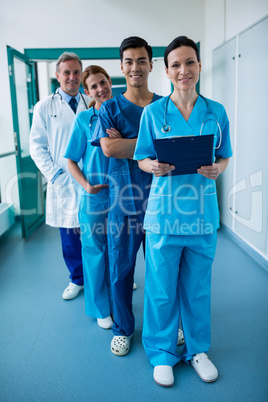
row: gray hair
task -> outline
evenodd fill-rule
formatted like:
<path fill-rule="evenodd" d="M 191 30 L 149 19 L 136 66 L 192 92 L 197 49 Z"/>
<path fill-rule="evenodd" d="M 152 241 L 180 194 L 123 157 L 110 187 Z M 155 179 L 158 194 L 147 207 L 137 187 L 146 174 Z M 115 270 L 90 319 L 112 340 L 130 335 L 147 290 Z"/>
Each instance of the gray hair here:
<path fill-rule="evenodd" d="M 81 67 L 81 72 L 82 70 L 82 63 L 79 57 L 75 53 L 71 52 L 64 52 L 58 59 L 56 65 L 56 70 L 58 74 L 59 72 L 59 67 L 60 63 L 71 60 L 75 60 L 79 63 Z"/>

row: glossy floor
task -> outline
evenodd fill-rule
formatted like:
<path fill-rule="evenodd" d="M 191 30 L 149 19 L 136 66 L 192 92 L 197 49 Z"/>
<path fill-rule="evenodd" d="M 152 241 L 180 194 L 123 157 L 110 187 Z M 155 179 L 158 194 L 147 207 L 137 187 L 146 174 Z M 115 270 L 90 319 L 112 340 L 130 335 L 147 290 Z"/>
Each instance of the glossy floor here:
<path fill-rule="evenodd" d="M 144 264 L 142 251 L 138 256 L 135 280 L 139 287 L 134 293 L 134 311 L 136 319 L 136 331 L 132 341 L 130 353 L 124 357 L 118 357 L 110 353 L 111 331 L 101 329 L 94 319 L 87 317 L 84 312 L 84 299 L 83 292 L 73 301 L 65 301 L 60 297 L 68 282 L 68 276 L 61 255 L 59 231 L 44 225 L 26 242 L 21 239 L 19 227 L 17 223 L 10 232 L 0 239 L 0 326 L 0 400 L 5 402 L 14 401 L 79 401 L 141 401 L 266 401 L 268 397 L 268 350 L 267 346 L 268 322 L 268 274 L 230 240 L 223 231 L 219 231 L 217 252 L 213 270 L 212 305 L 212 343 L 209 356 L 219 370 L 219 379 L 214 383 L 208 384 L 202 382 L 191 367 L 183 363 L 178 364 L 174 369 L 175 384 L 169 390 L 158 386 L 153 382 L 153 371 L 144 352 L 141 341 L 144 279 Z"/>

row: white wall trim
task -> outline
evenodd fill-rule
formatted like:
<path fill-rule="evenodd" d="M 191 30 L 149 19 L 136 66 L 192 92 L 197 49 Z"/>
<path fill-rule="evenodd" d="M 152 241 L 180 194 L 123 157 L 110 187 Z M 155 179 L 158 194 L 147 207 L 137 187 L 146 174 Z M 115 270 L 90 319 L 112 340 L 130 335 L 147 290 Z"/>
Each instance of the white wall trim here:
<path fill-rule="evenodd" d="M 268 259 L 267 259 L 263 256 L 250 245 L 234 232 L 227 226 L 225 224 L 221 223 L 221 227 L 230 238 L 249 256 L 259 265 L 268 272 Z"/>

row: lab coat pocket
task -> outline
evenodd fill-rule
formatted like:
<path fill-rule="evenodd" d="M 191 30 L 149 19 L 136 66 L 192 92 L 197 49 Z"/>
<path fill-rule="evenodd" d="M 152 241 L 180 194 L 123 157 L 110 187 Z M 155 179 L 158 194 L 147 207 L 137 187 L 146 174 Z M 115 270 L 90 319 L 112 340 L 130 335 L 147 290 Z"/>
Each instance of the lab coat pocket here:
<path fill-rule="evenodd" d="M 57 195 L 59 206 L 69 209 L 77 209 L 78 203 L 78 185 L 76 181 L 74 179 L 69 172 L 65 172 L 61 174 L 60 174 L 56 180 L 53 184 L 54 190 Z"/>
<path fill-rule="evenodd" d="M 68 183 L 70 177 L 70 173 L 68 172 L 64 172 L 60 174 L 56 179 L 53 184 L 55 186 L 63 186 L 67 183 Z"/>
<path fill-rule="evenodd" d="M 46 213 L 47 219 L 47 223 L 53 226 L 62 227 L 78 227 L 78 220 L 77 216 L 78 208 L 78 188 L 75 182 L 70 173 L 66 172 L 61 174 L 55 181 L 54 183 L 48 182 L 47 191 L 47 197 L 46 204 L 47 208 Z"/>

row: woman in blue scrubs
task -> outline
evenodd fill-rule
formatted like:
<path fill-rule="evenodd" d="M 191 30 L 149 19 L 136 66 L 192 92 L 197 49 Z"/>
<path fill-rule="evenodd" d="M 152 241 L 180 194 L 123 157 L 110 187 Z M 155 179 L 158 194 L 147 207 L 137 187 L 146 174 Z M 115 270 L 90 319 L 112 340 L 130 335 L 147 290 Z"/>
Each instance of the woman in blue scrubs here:
<path fill-rule="evenodd" d="M 105 157 L 101 148 L 91 146 L 91 140 L 98 117 L 98 111 L 103 102 L 111 98 L 111 79 L 105 70 L 99 66 L 91 65 L 85 69 L 82 75 L 82 83 L 86 94 L 93 98 L 88 110 L 78 114 L 73 121 L 70 140 L 65 155 L 68 160 L 68 167 L 71 173 L 81 186 L 80 190 L 79 217 L 82 245 L 85 303 L 86 314 L 97 319 L 98 325 L 103 328 L 108 329 L 112 327 L 113 321 L 111 317 L 112 307 L 108 261 L 107 236 L 108 196 L 107 173 L 109 169 L 109 158 Z M 121 137 L 117 130 L 111 129 L 110 134 L 111 139 Z M 82 158 L 83 167 L 81 171 L 78 164 Z"/>
<path fill-rule="evenodd" d="M 140 130 L 134 156 L 142 170 L 154 174 L 144 224 L 146 232 L 146 268 L 143 337 L 144 348 L 154 369 L 154 380 L 161 386 L 172 386 L 174 382 L 173 366 L 182 360 L 191 364 L 202 379 L 207 382 L 215 381 L 219 373 L 206 354 L 210 346 L 211 332 L 211 270 L 216 248 L 216 232 L 219 226 L 219 216 L 215 180 L 226 168 L 232 153 L 229 132 L 229 122 L 224 108 L 221 104 L 199 96 L 196 91 L 196 87 L 201 69 L 201 62 L 196 44 L 184 35 L 173 40 L 166 49 L 164 58 L 167 75 L 174 87 L 173 93 L 146 107 L 141 118 Z M 194 174 L 172 176 L 173 165 L 158 162 L 153 140 L 173 136 L 195 136 L 214 133 L 214 163 L 209 166 L 203 166 Z M 177 350 L 177 337 L 180 318 L 184 334 L 185 344 L 180 354 Z M 170 127 L 170 131 L 165 130 L 161 130 L 165 124 Z"/>

